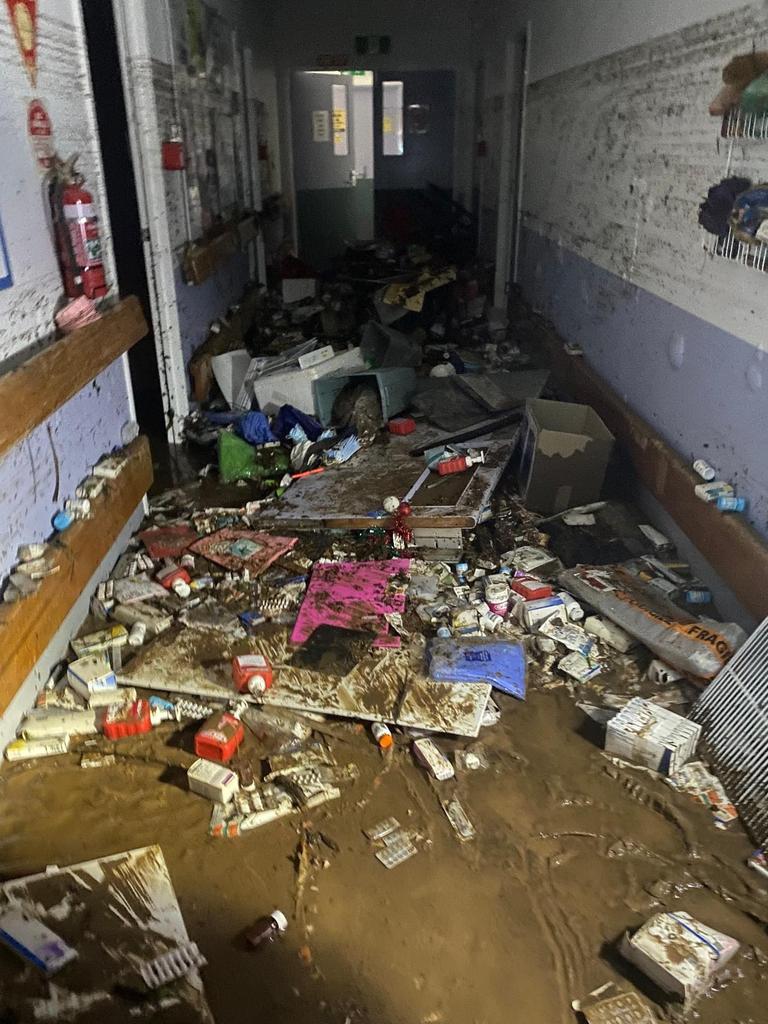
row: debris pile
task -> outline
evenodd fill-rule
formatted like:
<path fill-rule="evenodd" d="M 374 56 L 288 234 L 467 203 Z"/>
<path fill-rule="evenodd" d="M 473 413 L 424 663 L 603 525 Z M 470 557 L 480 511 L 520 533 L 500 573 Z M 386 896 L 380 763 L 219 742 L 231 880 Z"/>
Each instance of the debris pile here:
<path fill-rule="evenodd" d="M 195 414 L 187 435 L 218 452 L 219 491 L 208 476 L 154 497 L 143 526 L 91 597 L 91 617 L 71 643 L 71 656 L 51 677 L 5 754 L 12 761 L 67 755 L 91 771 L 145 751 L 183 771 L 191 798 L 211 803 L 210 836 L 233 839 L 292 815 L 302 832 L 297 858 L 301 893 L 308 873 L 333 853 L 334 842 L 308 815 L 344 815 L 360 788 L 359 749 L 370 746 L 385 764 L 413 765 L 433 792 L 458 843 L 472 843 L 484 827 L 458 781 L 490 767 L 483 737 L 532 690 L 564 690 L 603 731 L 606 759 L 660 775 L 674 789 L 707 806 L 721 829 L 738 817 L 700 748 L 701 728 L 685 716 L 700 689 L 718 674 L 745 637 L 737 625 L 718 623 L 707 592 L 661 534 L 624 505 L 601 497 L 613 440 L 591 409 L 539 398 L 543 380 L 521 385 L 514 403 L 523 426 L 488 424 L 486 406 L 470 447 L 438 436 L 419 410 L 416 366 L 458 377 L 524 362 L 509 322 L 470 299 L 468 284 L 446 269 L 382 288 L 372 299 L 382 321 L 367 320 L 360 345 L 340 354 L 320 342 L 354 334 L 360 302 L 350 316 L 346 285 L 286 303 L 263 297 L 250 310 L 264 349 L 255 354 L 251 336 L 234 378 L 243 327 L 224 324 L 195 363 L 197 388 L 211 392 L 214 376 L 231 409 Z M 720 965 L 736 954 L 738 943 L 681 912 L 656 916 L 620 945 L 621 951 L 666 990 L 691 1001 L 707 989 Z M 285 490 L 316 486 L 304 477 L 322 472 L 330 504 L 364 447 L 374 453 L 373 479 L 395 446 L 413 446 L 412 473 L 375 478 L 369 512 L 355 527 L 290 526 L 278 516 Z M 388 869 L 399 867 L 431 846 L 427 821 L 404 825 L 392 815 L 362 830 L 375 858 Z M 449 528 L 452 554 L 440 538 L 424 541 L 425 524 L 441 501 L 422 497 L 428 487 L 456 487 L 442 503 L 453 506 L 483 477 L 494 443 L 506 452 L 488 489 L 478 489 L 474 518 Z M 24 545 L 5 597 L 16 602 L 47 576 L 45 545 Z M 145 966 L 146 985 L 167 984 L 203 962 L 193 944 Z M 120 472 L 121 456 L 115 452 L 81 486 L 65 513 L 88 516 L 88 501 L 106 474 Z M 579 1006 L 589 1021 L 603 1002 L 645 1013 L 640 997 L 597 991 Z M 259 947 L 287 928 L 288 918 L 277 912 L 258 921 L 248 942 Z M 671 933 L 686 947 L 684 972 L 666 965 L 659 954 Z M 233 481 L 250 490 L 244 502 L 224 497 Z M 434 293 L 453 288 L 441 312 Z M 433 312 L 425 327 L 406 320 Z M 363 362 L 375 350 L 375 369 Z"/>

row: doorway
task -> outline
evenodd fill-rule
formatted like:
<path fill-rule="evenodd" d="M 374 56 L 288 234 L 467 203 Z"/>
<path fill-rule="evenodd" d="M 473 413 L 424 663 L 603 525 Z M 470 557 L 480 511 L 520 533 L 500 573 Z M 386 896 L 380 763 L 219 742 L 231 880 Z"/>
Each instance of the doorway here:
<path fill-rule="evenodd" d="M 120 59 L 112 0 L 82 0 L 82 5 L 97 122 L 99 133 L 119 291 L 120 295 L 136 295 L 141 302 L 150 331 L 147 335 L 129 350 L 128 355 L 137 418 L 141 431 L 151 438 L 154 452 L 157 443 L 166 444 L 166 426 L 152 323 L 150 300 L 133 163 L 129 140 L 127 114 L 120 67 Z"/>
<path fill-rule="evenodd" d="M 456 221 L 463 213 L 453 202 L 456 84 L 453 70 L 391 71 L 294 71 L 291 84 L 291 123 L 298 256 L 315 271 L 324 272 L 349 242 L 380 238 L 405 246 L 414 242 L 438 249 L 456 244 Z"/>
<path fill-rule="evenodd" d="M 317 272 L 327 269 L 334 257 L 340 255 L 348 242 L 373 238 L 374 231 L 373 158 L 373 72 L 297 71 L 292 75 L 291 114 L 298 253 L 300 258 Z"/>

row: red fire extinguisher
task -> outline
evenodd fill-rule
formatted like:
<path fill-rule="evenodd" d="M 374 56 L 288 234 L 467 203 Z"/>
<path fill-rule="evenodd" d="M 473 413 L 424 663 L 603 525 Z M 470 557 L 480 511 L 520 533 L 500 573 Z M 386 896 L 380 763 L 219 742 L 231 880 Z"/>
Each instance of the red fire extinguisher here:
<path fill-rule="evenodd" d="M 84 295 L 91 299 L 96 299 L 106 295 L 108 288 L 106 283 L 98 224 L 98 219 L 92 194 L 84 187 L 84 176 L 74 172 L 73 160 L 59 166 L 58 173 L 53 176 L 50 187 L 50 201 L 59 261 L 66 293 L 71 299 Z"/>

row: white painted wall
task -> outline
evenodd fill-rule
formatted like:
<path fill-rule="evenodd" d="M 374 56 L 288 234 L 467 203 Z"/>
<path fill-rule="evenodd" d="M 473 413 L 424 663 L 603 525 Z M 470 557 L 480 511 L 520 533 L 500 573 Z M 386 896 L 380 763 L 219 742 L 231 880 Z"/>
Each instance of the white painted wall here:
<path fill-rule="evenodd" d="M 3 72 L 0 93 L 0 136 L 3 146 L 0 170 L 0 210 L 14 282 L 11 288 L 0 291 L 0 373 L 54 338 L 53 314 L 63 297 L 63 287 L 50 231 L 47 197 L 27 136 L 27 106 L 33 96 L 42 100 L 53 123 L 55 144 L 62 158 L 80 152 L 79 169 L 84 173 L 100 217 L 100 232 L 108 282 L 115 282 L 107 204 L 79 0 L 48 0 L 38 6 L 38 77 L 34 90 L 23 66 L 5 4 L 0 11 L 0 66 Z M 133 414 L 126 357 L 120 358 L 0 459 L 0 579 L 11 568 L 19 543 L 40 541 L 51 535 L 51 518 L 102 454 L 121 444 L 121 427 Z"/>
<path fill-rule="evenodd" d="M 100 228 L 110 282 L 114 282 L 109 224 L 89 74 L 78 0 L 52 0 L 38 6 L 38 85 L 34 91 L 23 65 L 5 4 L 0 12 L 0 66 L 3 72 L 0 93 L 0 137 L 4 140 L 0 177 L 0 209 L 15 285 L 0 292 L 0 362 L 53 335 L 53 313 L 63 291 L 49 224 L 48 204 L 44 194 L 42 174 L 38 171 L 27 135 L 27 107 L 32 97 L 42 100 L 53 123 L 55 143 L 62 158 L 80 152 L 79 166 L 94 197 L 101 220 Z"/>
<path fill-rule="evenodd" d="M 744 0 L 493 0 L 486 8 L 483 20 L 484 43 L 481 48 L 489 67 L 489 96 L 503 89 L 503 41 L 520 32 L 527 21 L 531 20 L 533 31 L 531 82 L 645 42 L 666 34 L 745 7 Z"/>
<path fill-rule="evenodd" d="M 698 208 L 709 187 L 725 176 L 725 143 L 718 148 L 720 120 L 708 116 L 707 105 L 719 88 L 722 68 L 734 54 L 768 46 L 768 24 L 762 16 L 761 4 L 630 50 L 536 83 L 529 92 L 529 124 L 524 196 L 526 225 L 588 260 L 762 349 L 768 347 L 765 327 L 768 308 L 760 275 L 735 264 L 705 256 L 697 220 Z M 768 176 L 768 145 L 751 144 L 734 148 L 733 172 L 761 182 Z"/>
<path fill-rule="evenodd" d="M 234 255 L 217 274 L 200 286 L 186 286 L 180 267 L 186 246 L 200 239 L 213 226 L 203 213 L 200 182 L 194 175 L 193 152 L 204 162 L 203 154 L 215 144 L 219 165 L 218 214 L 225 221 L 250 200 L 246 119 L 249 115 L 244 92 L 247 83 L 256 98 L 276 106 L 275 75 L 269 63 L 263 3 L 234 0 L 210 0 L 207 6 L 222 18 L 221 49 L 227 59 L 217 66 L 219 81 L 205 71 L 193 77 L 179 61 L 172 39 L 186 39 L 188 7 L 184 0 L 114 0 L 117 18 L 142 223 L 146 231 L 145 256 L 150 280 L 158 364 L 171 441 L 180 441 L 179 426 L 190 407 L 187 363 L 195 348 L 204 340 L 211 324 L 239 299 L 247 278 L 248 265 L 255 266 L 254 256 Z M 189 164 L 185 172 L 164 172 L 159 154 L 170 122 L 182 123 Z M 245 185 L 241 198 L 234 187 L 238 172 Z M 248 54 L 249 65 L 244 75 L 243 54 Z"/>

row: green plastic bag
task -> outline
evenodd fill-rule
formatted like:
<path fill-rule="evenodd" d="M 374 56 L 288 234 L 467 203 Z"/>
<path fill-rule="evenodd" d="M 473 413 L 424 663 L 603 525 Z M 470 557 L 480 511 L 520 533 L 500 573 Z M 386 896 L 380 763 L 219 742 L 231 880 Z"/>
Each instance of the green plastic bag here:
<path fill-rule="evenodd" d="M 219 432 L 218 447 L 219 475 L 222 482 L 229 483 L 242 479 L 256 479 L 265 480 L 271 478 L 279 479 L 289 468 L 289 456 L 280 446 L 260 447 L 256 448 L 227 430 Z"/>

